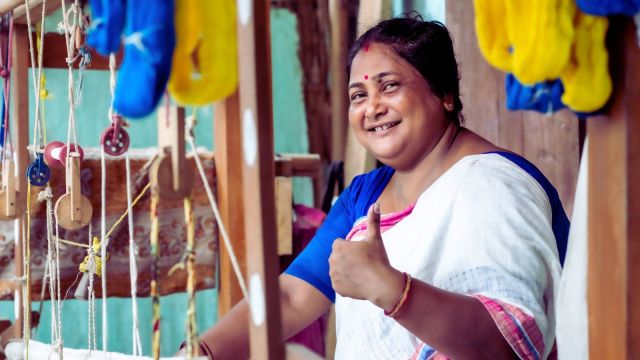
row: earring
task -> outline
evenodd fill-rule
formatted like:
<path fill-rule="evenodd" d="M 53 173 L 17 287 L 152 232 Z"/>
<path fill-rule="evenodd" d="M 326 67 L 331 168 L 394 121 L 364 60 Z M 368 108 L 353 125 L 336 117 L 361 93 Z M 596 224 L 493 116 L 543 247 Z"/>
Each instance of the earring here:
<path fill-rule="evenodd" d="M 445 103 L 445 109 L 448 111 L 452 111 L 453 109 L 453 105 L 450 103 Z"/>

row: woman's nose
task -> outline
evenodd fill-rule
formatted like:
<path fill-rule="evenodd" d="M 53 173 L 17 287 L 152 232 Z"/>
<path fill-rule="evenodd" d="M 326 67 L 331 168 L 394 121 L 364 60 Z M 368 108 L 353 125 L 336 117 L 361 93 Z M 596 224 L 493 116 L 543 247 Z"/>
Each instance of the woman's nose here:
<path fill-rule="evenodd" d="M 379 96 L 370 96 L 368 100 L 367 106 L 365 110 L 365 117 L 372 121 L 378 120 L 380 116 L 385 114 L 387 110 L 386 106 L 381 100 Z"/>

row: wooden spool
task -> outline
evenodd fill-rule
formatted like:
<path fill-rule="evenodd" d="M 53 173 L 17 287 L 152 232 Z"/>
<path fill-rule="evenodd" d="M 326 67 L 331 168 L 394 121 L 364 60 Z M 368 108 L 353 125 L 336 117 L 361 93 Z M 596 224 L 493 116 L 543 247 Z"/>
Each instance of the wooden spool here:
<path fill-rule="evenodd" d="M 194 179 L 194 173 L 192 167 L 188 165 L 185 155 L 185 124 L 184 109 L 173 106 L 169 108 L 169 115 L 165 107 L 158 108 L 158 143 L 160 151 L 159 155 L 150 168 L 150 173 L 151 189 L 156 193 L 164 200 L 181 200 L 188 197 L 193 187 Z"/>
<path fill-rule="evenodd" d="M 5 159 L 3 164 L 2 185 L 0 191 L 0 220 L 12 220 L 17 218 L 25 211 L 24 206 L 20 206 L 18 200 L 20 195 L 16 189 L 15 164 L 13 159 Z"/>
<path fill-rule="evenodd" d="M 78 230 L 88 225 L 92 218 L 93 208 L 88 198 L 81 194 L 80 173 L 80 160 L 79 156 L 70 156 L 68 165 L 69 167 L 66 182 L 66 193 L 59 198 L 55 205 L 55 212 L 58 224 L 63 228 L 67 230 Z"/>

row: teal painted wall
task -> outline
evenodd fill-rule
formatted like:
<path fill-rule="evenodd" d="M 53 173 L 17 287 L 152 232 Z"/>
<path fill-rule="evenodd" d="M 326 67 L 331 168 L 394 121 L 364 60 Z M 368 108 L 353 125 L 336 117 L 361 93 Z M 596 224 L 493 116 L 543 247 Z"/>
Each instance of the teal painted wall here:
<path fill-rule="evenodd" d="M 274 146 L 277 153 L 308 153 L 307 127 L 302 88 L 302 72 L 298 56 L 299 39 L 297 31 L 297 17 L 288 10 L 274 8 L 271 13 L 274 131 Z M 84 74 L 82 99 L 76 111 L 78 141 L 85 147 L 98 146 L 101 132 L 109 124 L 107 116 L 110 100 L 108 72 L 88 70 Z M 51 99 L 45 102 L 45 112 L 48 141 L 57 140 L 66 141 L 68 114 L 67 85 L 67 70 L 46 69 L 45 74 Z M 162 355 L 172 355 L 184 337 L 184 322 L 186 311 L 186 296 L 181 293 L 161 298 L 162 326 Z M 132 353 L 131 336 L 131 300 L 113 298 L 106 301 L 109 317 L 108 349 L 112 351 Z M 64 346 L 74 348 L 87 348 L 87 303 L 74 300 L 66 300 L 63 309 L 63 326 Z M 129 132 L 132 138 L 132 146 L 137 148 L 157 146 L 156 116 L 152 114 L 147 118 L 130 122 Z M 217 321 L 217 290 L 208 290 L 197 293 L 197 304 L 198 329 L 202 331 Z M 211 107 L 198 108 L 197 145 L 214 149 Z M 140 330 L 145 354 L 150 355 L 151 313 L 150 298 L 138 299 Z M 312 187 L 309 179 L 294 179 L 294 200 L 298 203 L 312 204 Z M 36 340 L 50 342 L 51 332 L 49 303 L 45 303 L 40 327 L 33 333 Z M 0 318 L 14 319 L 13 302 L 0 302 Z M 96 315 L 98 348 L 102 348 L 101 325 L 101 301 L 97 301 Z M 57 13 L 47 18 L 45 28 L 54 31 L 61 16 Z M 30 100 L 33 100 L 33 89 L 30 89 Z M 78 79 L 77 71 L 74 77 Z"/>

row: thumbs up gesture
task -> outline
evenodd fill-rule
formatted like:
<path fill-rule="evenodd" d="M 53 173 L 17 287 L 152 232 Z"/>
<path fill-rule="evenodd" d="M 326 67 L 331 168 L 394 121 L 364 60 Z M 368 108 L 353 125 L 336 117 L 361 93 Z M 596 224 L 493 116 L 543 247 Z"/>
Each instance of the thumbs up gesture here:
<path fill-rule="evenodd" d="M 342 239 L 336 239 L 333 244 L 332 252 L 329 258 L 330 274 L 333 288 L 339 294 L 345 297 L 369 301 L 386 310 L 394 306 L 398 294 L 402 293 L 404 280 L 402 273 L 391 267 L 382 239 L 380 228 L 380 207 L 378 202 L 369 208 L 367 215 L 367 229 L 365 237 L 362 241 L 346 241 Z"/>

